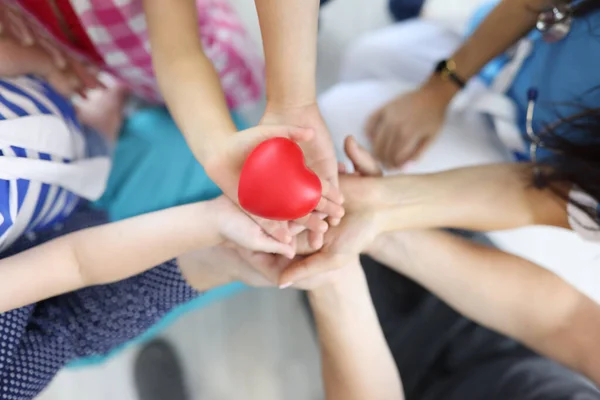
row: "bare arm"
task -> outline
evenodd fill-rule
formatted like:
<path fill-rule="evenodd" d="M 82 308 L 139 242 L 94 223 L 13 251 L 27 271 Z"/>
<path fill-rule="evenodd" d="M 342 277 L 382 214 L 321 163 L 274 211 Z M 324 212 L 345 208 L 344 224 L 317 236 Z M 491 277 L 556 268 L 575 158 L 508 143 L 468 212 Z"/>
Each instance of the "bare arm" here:
<path fill-rule="evenodd" d="M 383 179 L 377 183 L 381 207 L 380 218 L 384 231 L 407 229 L 442 228 L 447 227 L 485 231 L 509 229 L 532 225 L 548 225 L 569 228 L 568 218 L 565 200 L 550 189 L 538 189 L 533 186 L 533 174 L 531 165 L 510 163 L 463 168 L 427 175 L 400 175 Z"/>
<path fill-rule="evenodd" d="M 140 216 L 122 221 L 75 232 L 0 261 L 0 311 L 2 312 L 70 291 L 91 285 L 102 284 L 120 280 L 140 273 L 154 266 L 199 247 L 210 246 L 219 242 L 220 238 L 217 230 L 208 228 L 210 215 L 208 203 L 196 203 Z"/>
<path fill-rule="evenodd" d="M 321 347 L 323 374 L 327 400 L 360 400 L 369 399 L 374 400 L 403 399 L 403 389 L 395 363 L 383 335 L 370 295 L 364 272 L 356 260 L 341 277 L 309 293 L 310 303 L 315 316 Z"/>
<path fill-rule="evenodd" d="M 144 6 L 149 28 L 154 66 L 161 91 L 170 110 L 182 131 L 192 151 L 201 163 L 205 163 L 206 159 L 216 152 L 220 140 L 228 135 L 237 131 L 229 112 L 218 76 L 211 62 L 204 54 L 198 31 L 197 11 L 194 0 L 144 0 Z"/>
<path fill-rule="evenodd" d="M 552 358 L 600 383 L 600 352 L 597 345 L 597 335 L 600 330 L 600 307 L 555 274 L 519 257 L 505 253 L 497 249 L 485 247 L 444 232 L 432 231 L 400 232 L 383 235 L 376 242 L 370 252 L 374 258 L 423 285 L 455 309 L 474 321 L 518 340 L 545 356 Z"/>
<path fill-rule="evenodd" d="M 315 76 L 316 72 L 316 55 L 319 0 L 255 0 L 262 34 L 266 60 L 267 88 L 267 100 L 269 104 L 278 107 L 296 107 L 316 104 Z"/>
<path fill-rule="evenodd" d="M 498 5 L 484 20 L 473 33 L 451 57 L 456 62 L 458 75 L 463 79 L 468 80 L 480 71 L 490 61 L 507 50 L 534 27 L 540 10 L 549 4 L 550 0 L 503 0 Z M 444 88 L 440 93 L 446 92 L 448 102 L 459 89 L 454 84 L 441 80 L 438 74 L 433 74 L 427 84 Z"/>
<path fill-rule="evenodd" d="M 293 256 L 289 247 L 270 237 L 231 201 L 222 196 L 217 199 L 168 209 L 93 228 L 86 229 L 67 235 L 0 261 L 0 312 L 15 308 L 86 286 L 108 283 L 133 276 L 168 260 L 197 249 L 213 246 L 226 240 L 248 249 L 270 253 L 285 254 L 289 257 Z"/>

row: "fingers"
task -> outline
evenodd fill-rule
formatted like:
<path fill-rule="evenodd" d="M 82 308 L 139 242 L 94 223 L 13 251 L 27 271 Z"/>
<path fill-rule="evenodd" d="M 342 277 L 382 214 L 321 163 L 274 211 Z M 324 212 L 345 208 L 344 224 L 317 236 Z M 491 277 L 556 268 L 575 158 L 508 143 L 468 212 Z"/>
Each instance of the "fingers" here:
<path fill-rule="evenodd" d="M 284 137 L 288 138 L 297 142 L 302 142 L 310 140 L 314 137 L 315 133 L 313 129 L 298 127 L 294 126 L 278 125 L 260 125 L 258 131 L 261 137 L 261 141 L 276 137 Z"/>
<path fill-rule="evenodd" d="M 5 13 L 9 27 L 13 36 L 20 41 L 21 45 L 26 46 L 32 46 L 35 42 L 33 34 L 23 19 L 12 11 L 8 9 L 6 9 Z"/>
<path fill-rule="evenodd" d="M 353 137 L 350 136 L 346 138 L 344 145 L 345 151 L 353 164 L 355 171 L 364 176 L 382 176 L 383 172 L 377 161 L 370 152 L 369 152 L 357 143 Z"/>
<path fill-rule="evenodd" d="M 285 222 L 269 220 L 251 215 L 252 219 L 269 235 L 273 238 L 285 244 L 290 244 L 292 241 L 292 236 L 288 224 Z"/>
<path fill-rule="evenodd" d="M 289 224 L 289 231 L 292 236 L 295 237 L 301 233 L 307 230 L 307 227 L 301 224 L 299 221 L 303 220 L 302 218 L 301 220 L 295 221 L 290 221 Z"/>
<path fill-rule="evenodd" d="M 44 38 L 40 38 L 38 41 L 39 46 L 49 55 L 54 65 L 60 70 L 65 70 L 68 64 L 67 60 L 64 56 L 61 51 L 51 44 L 48 40 Z"/>
<path fill-rule="evenodd" d="M 328 228 L 328 224 L 324 220 L 327 216 L 327 214 L 318 212 L 314 212 L 304 217 L 293 222 L 313 232 L 318 232 L 322 233 L 326 232 Z M 291 235 L 296 235 L 303 231 L 296 229 L 290 231 Z"/>
<path fill-rule="evenodd" d="M 310 248 L 314 251 L 319 250 L 323 247 L 324 241 L 324 233 L 320 232 L 310 231 L 308 233 L 308 240 Z"/>
<path fill-rule="evenodd" d="M 57 70 L 55 70 L 44 77 L 48 82 L 52 86 L 61 94 L 66 97 L 69 97 L 79 92 L 82 88 L 80 80 L 76 76 Z"/>
<path fill-rule="evenodd" d="M 384 108 L 378 110 L 370 116 L 365 127 L 365 132 L 368 138 L 372 141 L 376 138 L 377 128 L 381 121 L 383 114 Z"/>
<path fill-rule="evenodd" d="M 88 89 L 92 89 L 100 87 L 101 84 L 98 79 L 96 74 L 92 73 L 92 69 L 77 60 L 72 60 L 70 64 L 71 69 L 81 82 L 83 88 Z"/>
<path fill-rule="evenodd" d="M 288 287 L 295 283 L 329 271 L 336 270 L 345 264 L 343 258 L 339 255 L 333 255 L 321 252 L 313 255 L 305 259 L 294 262 L 289 267 L 282 271 L 279 280 L 279 287 L 281 288 Z"/>
<path fill-rule="evenodd" d="M 377 159 L 378 159 L 385 165 L 387 165 L 386 160 L 386 152 L 389 147 L 390 142 L 391 138 L 386 135 L 386 125 L 382 122 L 377 126 L 375 135 L 373 141 L 373 152 Z"/>
<path fill-rule="evenodd" d="M 322 188 L 322 196 L 315 209 L 315 210 L 328 216 L 328 221 L 331 226 L 338 226 L 345 213 L 345 211 L 342 205 L 344 199 L 341 190 L 326 180 L 321 180 Z"/>
<path fill-rule="evenodd" d="M 238 247 L 236 251 L 240 258 L 250 266 L 255 271 L 264 278 L 272 285 L 278 284 L 280 273 L 280 268 L 277 268 L 277 256 L 272 254 L 262 253 Z"/>
<path fill-rule="evenodd" d="M 342 205 L 344 201 L 344 197 L 340 189 L 329 181 L 330 180 L 325 180 L 321 179 L 322 195 L 325 198 L 338 205 Z"/>
<path fill-rule="evenodd" d="M 309 231 L 307 231 L 295 237 L 296 243 L 296 255 L 302 255 L 313 254 L 315 251 L 310 244 Z"/>
<path fill-rule="evenodd" d="M 256 251 L 262 252 L 270 254 L 279 254 L 289 259 L 293 259 L 295 256 L 295 246 L 291 244 L 285 244 L 273 238 L 266 234 L 257 236 L 251 248 L 249 249 Z"/>
<path fill-rule="evenodd" d="M 410 161 L 415 161 L 419 159 L 422 155 L 429 147 L 432 141 L 431 137 L 426 139 L 422 139 L 417 146 L 414 151 L 410 158 Z"/>
<path fill-rule="evenodd" d="M 4 76 L 15 76 L 27 74 L 40 74 L 44 75 L 52 70 L 52 62 L 46 53 L 41 50 L 33 48 L 27 48 L 22 46 L 18 43 L 10 39 L 0 39 L 0 53 L 2 56 L 0 59 L 0 74 Z"/>
<path fill-rule="evenodd" d="M 61 57 L 58 53 L 50 53 L 42 49 L 42 47 L 25 47 L 11 39 L 0 39 L 0 76 L 11 77 L 31 74 L 39 76 L 47 81 L 60 93 L 68 97 L 80 90 L 82 86 L 80 81 L 77 76 L 67 69 L 61 69 L 56 66 L 56 63 L 62 63 Z"/>
<path fill-rule="evenodd" d="M 395 143 L 396 151 L 392 156 L 393 158 L 393 162 L 392 166 L 395 168 L 399 168 L 403 166 L 407 161 L 411 160 L 420 141 L 419 136 L 414 136 L 402 143 Z"/>

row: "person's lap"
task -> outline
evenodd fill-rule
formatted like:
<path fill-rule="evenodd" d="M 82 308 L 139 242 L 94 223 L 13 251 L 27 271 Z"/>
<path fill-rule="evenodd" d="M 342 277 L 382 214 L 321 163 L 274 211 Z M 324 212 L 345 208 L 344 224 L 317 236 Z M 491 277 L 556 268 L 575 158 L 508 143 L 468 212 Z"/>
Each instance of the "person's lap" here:
<path fill-rule="evenodd" d="M 569 399 L 573 398 L 600 399 L 600 392 L 581 377 L 567 369 L 530 351 L 514 341 L 478 325 L 460 315 L 439 299 L 414 282 L 367 257 L 362 257 L 361 261 L 366 274 L 374 304 L 385 335 L 399 370 L 408 400 L 498 400 Z M 486 241 L 480 235 L 473 240 Z"/>

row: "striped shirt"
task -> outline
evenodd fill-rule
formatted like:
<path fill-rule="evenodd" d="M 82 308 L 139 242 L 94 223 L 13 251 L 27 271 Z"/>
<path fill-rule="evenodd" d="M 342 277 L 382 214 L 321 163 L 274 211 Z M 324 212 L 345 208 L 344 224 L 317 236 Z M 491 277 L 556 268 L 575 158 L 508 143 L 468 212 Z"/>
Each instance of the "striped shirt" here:
<path fill-rule="evenodd" d="M 79 196 L 59 186 L 32 180 L 15 178 L 17 179 L 0 179 L 0 252 L 23 235 L 58 224 L 70 215 L 79 202 Z M 12 157 L 71 163 L 73 159 L 12 145 L 3 140 L 3 135 L 26 134 L 15 129 L 15 119 L 22 119 L 29 116 L 46 115 L 58 117 L 67 124 L 74 141 L 84 142 L 81 126 L 76 119 L 75 111 L 70 102 L 58 94 L 47 84 L 35 78 L 23 77 L 14 79 L 0 79 L 0 157 Z M 48 131 L 49 136 L 54 132 Z M 84 153 L 79 156 L 85 157 Z"/>

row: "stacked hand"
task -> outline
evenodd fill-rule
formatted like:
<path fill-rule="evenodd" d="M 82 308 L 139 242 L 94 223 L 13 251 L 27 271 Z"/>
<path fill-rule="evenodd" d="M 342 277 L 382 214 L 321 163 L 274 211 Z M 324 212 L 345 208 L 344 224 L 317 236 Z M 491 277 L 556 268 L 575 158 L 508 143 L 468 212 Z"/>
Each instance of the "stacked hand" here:
<path fill-rule="evenodd" d="M 193 257 L 196 267 L 219 271 L 228 274 L 229 280 L 239 280 L 254 286 L 271 286 L 288 287 L 309 290 L 347 273 L 347 266 L 355 266 L 358 255 L 370 246 L 380 232 L 376 211 L 377 204 L 385 202 L 379 197 L 377 177 L 381 176 L 381 170 L 370 154 L 360 147 L 353 139 L 349 138 L 346 142 L 346 151 L 354 164 L 356 172 L 352 175 L 343 174 L 340 179 L 340 185 L 347 199 L 346 206 L 347 213 L 338 226 L 330 228 L 324 237 L 323 247 L 317 252 L 310 246 L 308 234 L 298 235 L 296 242 L 296 253 L 302 255 L 290 260 L 275 253 L 285 253 L 278 242 L 265 235 L 251 243 L 243 239 L 256 233 L 251 225 L 242 225 L 238 219 L 235 223 L 236 229 L 228 230 L 224 238 L 228 240 L 217 247 L 197 252 Z M 201 282 L 190 282 L 201 288 Z"/>
<path fill-rule="evenodd" d="M 267 234 L 285 244 L 292 246 L 294 237 L 308 229 L 308 238 L 310 246 L 316 250 L 323 246 L 323 235 L 330 226 L 323 220 L 328 217 L 329 225 L 338 225 L 345 212 L 342 206 L 343 198 L 338 188 L 337 167 L 332 142 L 316 106 L 307 108 L 274 112 L 268 110 L 259 126 L 231 135 L 224 140 L 216 144 L 209 157 L 202 162 L 207 173 L 223 191 L 229 199 L 238 204 L 237 193 L 239 178 L 243 164 L 250 152 L 261 142 L 274 137 L 285 137 L 295 141 L 303 148 L 308 166 L 320 177 L 322 186 L 322 197 L 314 212 L 297 221 L 279 222 L 251 216 Z"/>
<path fill-rule="evenodd" d="M 64 48 L 57 46 L 54 39 L 42 29 L 31 21 L 19 14 L 18 10 L 12 8 L 4 3 L 0 3 L 0 77 L 16 77 L 29 74 L 35 75 L 50 83 L 57 91 L 68 97 L 79 94 L 85 97 L 85 90 L 104 86 L 97 78 L 97 70 L 91 65 Z"/>
<path fill-rule="evenodd" d="M 374 156 L 385 166 L 389 168 L 399 168 L 409 161 L 417 159 L 428 147 L 434 140 L 441 129 L 445 116 L 446 110 L 455 90 L 451 83 L 439 82 L 433 77 L 432 80 L 418 90 L 401 96 L 388 103 L 374 113 L 369 119 L 365 128 L 368 137 L 372 143 Z"/>

